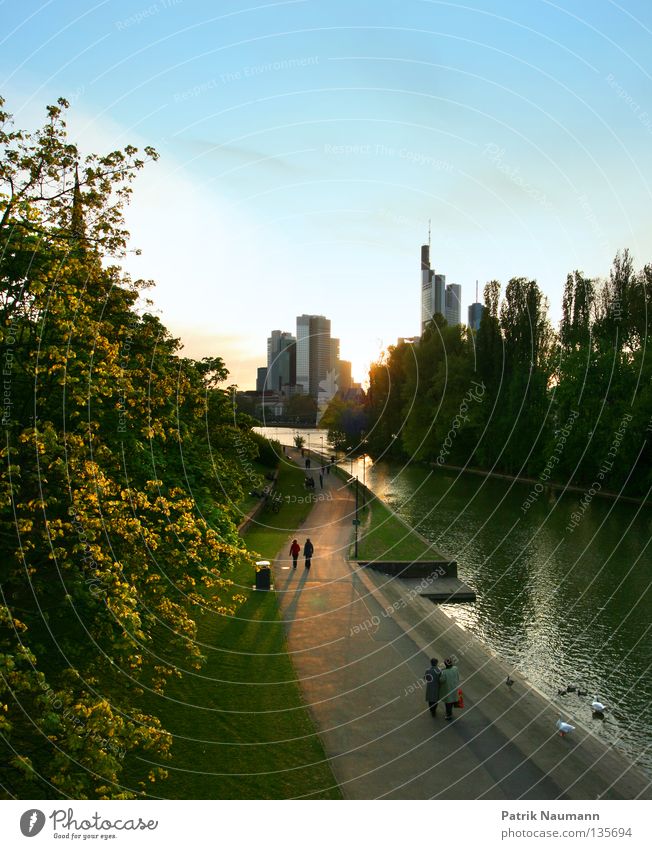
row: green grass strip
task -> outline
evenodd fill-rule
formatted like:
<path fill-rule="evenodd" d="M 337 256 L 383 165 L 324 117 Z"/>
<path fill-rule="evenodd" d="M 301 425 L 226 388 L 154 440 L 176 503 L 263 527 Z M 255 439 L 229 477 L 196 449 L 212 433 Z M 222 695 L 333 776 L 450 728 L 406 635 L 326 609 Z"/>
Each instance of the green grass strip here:
<path fill-rule="evenodd" d="M 368 509 L 361 513 L 362 524 L 359 529 L 358 560 L 375 560 L 404 561 L 437 560 L 445 559 L 428 541 L 424 539 L 406 523 L 389 509 L 385 504 L 371 495 Z"/>
<path fill-rule="evenodd" d="M 310 798 L 342 798 L 302 696 L 290 656 L 275 594 L 253 591 L 254 566 L 236 569 L 230 576 L 239 586 L 246 599 L 232 619 L 207 612 L 198 618 L 198 637 L 207 659 L 200 672 L 182 671 L 180 679 L 172 680 L 164 698 L 146 694 L 143 707 L 160 717 L 165 728 L 175 735 L 172 760 L 162 764 L 169 772 L 169 778 L 149 790 L 166 798 L 211 799 L 283 799 L 311 794 Z M 264 512 L 258 521 L 266 523 L 263 527 L 255 523 L 243 537 L 247 547 L 268 559 L 275 557 L 295 528 L 309 515 L 311 503 L 291 500 L 293 495 L 306 497 L 301 469 L 283 462 L 276 490 L 286 499 L 279 513 Z"/>

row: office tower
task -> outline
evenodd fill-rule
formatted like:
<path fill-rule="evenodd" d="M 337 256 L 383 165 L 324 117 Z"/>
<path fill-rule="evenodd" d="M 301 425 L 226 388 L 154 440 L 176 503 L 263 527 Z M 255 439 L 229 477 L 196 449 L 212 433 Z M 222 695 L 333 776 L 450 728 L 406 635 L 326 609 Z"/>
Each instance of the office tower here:
<path fill-rule="evenodd" d="M 461 286 L 458 284 L 449 284 L 445 290 L 445 317 L 448 325 L 452 326 L 461 324 Z"/>
<path fill-rule="evenodd" d="M 344 394 L 350 390 L 352 386 L 352 365 L 350 361 L 338 360 L 338 370 L 337 385 L 338 391 Z"/>
<path fill-rule="evenodd" d="M 430 249 L 430 245 L 421 245 L 421 333 L 423 333 L 427 324 L 432 318 L 434 314 L 433 285 L 433 272 L 430 267 L 430 260 L 429 255 Z"/>
<path fill-rule="evenodd" d="M 296 382 L 296 339 L 292 334 L 278 330 L 273 330 L 267 341 L 267 390 L 280 392 L 285 387 L 293 386 Z"/>
<path fill-rule="evenodd" d="M 310 394 L 317 398 L 320 390 L 320 384 L 326 382 L 331 363 L 331 353 L 332 353 L 330 332 L 331 326 L 330 320 L 322 316 L 311 316 L 310 329 Z"/>
<path fill-rule="evenodd" d="M 261 393 L 265 391 L 266 387 L 267 367 L 260 367 L 257 369 L 256 386 L 256 392 Z"/>
<path fill-rule="evenodd" d="M 475 302 L 468 307 L 468 326 L 471 330 L 478 331 L 484 310 L 484 305 L 478 302 L 478 282 L 476 279 L 476 297 Z"/>
<path fill-rule="evenodd" d="M 446 307 L 446 276 L 442 274 L 434 274 L 434 287 L 433 291 L 434 297 L 433 314 L 438 313 L 445 317 Z"/>
<path fill-rule="evenodd" d="M 325 382 L 331 367 L 332 357 L 334 349 L 330 335 L 330 320 L 322 316 L 305 314 L 297 317 L 296 356 L 296 384 L 303 387 L 303 393 L 318 397 L 321 383 Z"/>
<path fill-rule="evenodd" d="M 468 324 L 469 328 L 475 331 L 479 329 L 482 318 L 484 312 L 484 308 L 483 304 L 475 302 L 468 307 Z"/>
<path fill-rule="evenodd" d="M 421 245 L 421 333 L 425 332 L 425 328 L 437 312 L 445 318 L 446 310 L 446 277 L 442 274 L 437 274 L 430 267 L 430 245 Z"/>
<path fill-rule="evenodd" d="M 330 338 L 330 350 L 329 371 L 337 372 L 340 354 L 340 340 L 335 338 Z"/>
<path fill-rule="evenodd" d="M 309 394 L 310 372 L 310 316 L 305 314 L 296 318 L 296 376 L 297 390 Z"/>

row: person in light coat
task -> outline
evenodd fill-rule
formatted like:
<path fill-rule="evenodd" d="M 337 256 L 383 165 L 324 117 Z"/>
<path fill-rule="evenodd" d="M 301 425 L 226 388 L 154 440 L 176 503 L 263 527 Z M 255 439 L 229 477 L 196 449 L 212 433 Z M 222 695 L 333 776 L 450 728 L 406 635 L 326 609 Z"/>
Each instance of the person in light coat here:
<path fill-rule="evenodd" d="M 436 710 L 439 699 L 440 676 L 442 671 L 438 666 L 438 658 L 431 658 L 431 665 L 426 671 L 424 677 L 426 684 L 426 689 L 425 698 L 429 705 L 430 712 L 432 716 L 436 716 Z"/>
<path fill-rule="evenodd" d="M 453 708 L 458 700 L 458 690 L 460 681 L 457 666 L 455 666 L 451 658 L 448 658 L 444 661 L 445 665 L 441 673 L 439 681 L 439 698 L 445 702 L 446 715 L 445 718 L 448 722 L 453 718 L 452 714 Z"/>

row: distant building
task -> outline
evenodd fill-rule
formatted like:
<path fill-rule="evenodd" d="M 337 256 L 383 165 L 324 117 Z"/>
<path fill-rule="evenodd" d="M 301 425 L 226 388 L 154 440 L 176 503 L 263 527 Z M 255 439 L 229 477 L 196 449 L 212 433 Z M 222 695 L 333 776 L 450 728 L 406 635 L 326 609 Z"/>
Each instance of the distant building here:
<path fill-rule="evenodd" d="M 330 335 L 331 325 L 330 320 L 320 315 L 305 315 L 297 316 L 296 355 L 296 381 L 297 387 L 301 386 L 303 394 L 309 394 L 317 399 L 319 395 L 321 386 L 328 381 L 329 373 L 333 371 L 333 355 L 339 355 L 339 340 L 333 340 Z"/>
<path fill-rule="evenodd" d="M 338 360 L 337 371 L 337 386 L 340 393 L 345 394 L 352 386 L 352 365 L 350 361 Z"/>
<path fill-rule="evenodd" d="M 310 322 L 311 316 L 305 314 L 296 318 L 296 376 L 297 390 L 305 394 L 309 394 L 310 372 Z"/>
<path fill-rule="evenodd" d="M 340 355 L 340 340 L 335 338 L 330 338 L 330 348 L 329 371 L 336 372 L 337 374 Z"/>
<path fill-rule="evenodd" d="M 468 307 L 468 327 L 472 330 L 476 331 L 479 329 L 484 310 L 483 304 L 475 302 Z"/>
<path fill-rule="evenodd" d="M 435 272 L 430 266 L 430 245 L 421 245 L 421 335 L 425 330 L 427 325 L 437 313 L 447 319 L 448 304 L 454 305 L 455 300 L 460 301 L 462 288 L 453 283 L 453 290 L 449 296 L 448 291 L 451 287 L 446 285 L 446 276 Z M 461 311 L 457 316 L 457 320 L 451 323 L 460 323 Z M 451 312 L 450 316 L 455 317 L 457 313 Z"/>
<path fill-rule="evenodd" d="M 461 286 L 457 284 L 446 284 L 446 276 L 435 272 L 430 266 L 430 245 L 421 245 L 421 334 L 423 334 L 426 327 L 436 314 L 440 314 L 450 325 L 461 324 Z"/>
<path fill-rule="evenodd" d="M 461 324 L 461 286 L 458 284 L 450 284 L 446 286 L 445 297 L 445 317 L 448 325 L 452 326 Z"/>
<path fill-rule="evenodd" d="M 265 389 L 266 380 L 267 376 L 267 367 L 260 367 L 257 369 L 256 386 L 256 393 L 262 393 Z"/>
<path fill-rule="evenodd" d="M 278 330 L 273 330 L 267 341 L 267 374 L 266 389 L 270 391 L 281 392 L 284 386 L 294 386 L 296 382 L 296 339 L 291 333 Z"/>
<path fill-rule="evenodd" d="M 431 321 L 434 314 L 434 273 L 430 266 L 430 245 L 422 245 L 421 250 L 421 333 L 423 333 L 428 322 Z"/>

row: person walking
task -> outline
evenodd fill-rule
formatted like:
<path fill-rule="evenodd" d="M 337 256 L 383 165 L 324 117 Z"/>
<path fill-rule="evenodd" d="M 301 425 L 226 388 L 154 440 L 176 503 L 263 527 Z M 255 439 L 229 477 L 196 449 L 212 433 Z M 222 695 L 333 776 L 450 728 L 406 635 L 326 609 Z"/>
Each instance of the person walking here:
<path fill-rule="evenodd" d="M 324 490 L 323 489 L 323 471 L 320 471 L 319 475 L 320 489 Z"/>
<path fill-rule="evenodd" d="M 432 716 L 436 716 L 436 711 L 439 699 L 440 678 L 442 671 L 438 666 L 438 658 L 431 658 L 431 665 L 426 671 L 424 677 L 426 684 L 426 689 L 425 698 L 429 705 L 430 712 Z"/>
<path fill-rule="evenodd" d="M 444 662 L 445 666 L 440 675 L 439 682 L 439 696 L 445 703 L 446 714 L 445 718 L 448 722 L 453 718 L 452 713 L 454 705 L 458 702 L 459 672 L 457 666 L 454 664 L 452 658 L 446 658 Z"/>
<path fill-rule="evenodd" d="M 311 467 L 311 463 L 310 458 L 306 458 L 305 461 L 305 467 L 306 469 L 310 469 Z"/>
<path fill-rule="evenodd" d="M 297 567 L 298 556 L 299 556 L 301 549 L 300 545 L 297 539 L 294 539 L 291 545 L 290 552 L 293 562 L 293 568 Z"/>
<path fill-rule="evenodd" d="M 311 564 L 311 560 L 314 553 L 314 547 L 310 539 L 308 537 L 305 543 L 303 552 L 305 560 L 305 568 L 310 570 Z"/>

